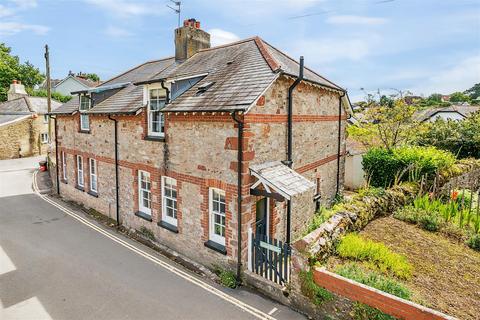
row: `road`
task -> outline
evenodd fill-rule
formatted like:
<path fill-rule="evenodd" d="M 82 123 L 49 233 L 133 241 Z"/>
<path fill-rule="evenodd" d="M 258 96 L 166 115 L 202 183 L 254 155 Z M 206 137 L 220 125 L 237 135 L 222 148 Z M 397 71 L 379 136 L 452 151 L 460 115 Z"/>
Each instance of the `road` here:
<path fill-rule="evenodd" d="M 86 219 L 81 215 L 63 208 L 51 200 L 32 191 L 32 176 L 37 159 L 22 159 L 16 160 L 0 161 L 0 319 L 188 319 L 306 319 L 288 308 L 245 289 L 231 290 L 199 277 L 148 248 Z"/>

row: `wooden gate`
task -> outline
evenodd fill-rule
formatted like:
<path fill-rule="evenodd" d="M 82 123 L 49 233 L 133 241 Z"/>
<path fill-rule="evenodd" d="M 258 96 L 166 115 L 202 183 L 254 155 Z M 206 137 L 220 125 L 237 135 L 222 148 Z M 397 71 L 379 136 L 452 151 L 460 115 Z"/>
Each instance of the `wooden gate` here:
<path fill-rule="evenodd" d="M 253 235 L 249 229 L 249 236 L 250 240 L 249 247 L 249 270 L 263 277 L 281 285 L 285 285 L 289 281 L 290 263 L 290 256 L 291 250 L 289 245 L 279 240 L 268 237 L 262 234 L 257 234 Z"/>

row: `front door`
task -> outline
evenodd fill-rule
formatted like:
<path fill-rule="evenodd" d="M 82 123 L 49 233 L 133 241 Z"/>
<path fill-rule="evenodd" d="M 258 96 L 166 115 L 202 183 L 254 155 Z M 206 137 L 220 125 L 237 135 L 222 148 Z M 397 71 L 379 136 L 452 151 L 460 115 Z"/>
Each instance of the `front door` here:
<path fill-rule="evenodd" d="M 268 211 L 268 203 L 267 198 L 264 198 L 256 202 L 256 233 L 259 234 L 263 235 L 267 235 L 268 214 L 267 209 Z"/>

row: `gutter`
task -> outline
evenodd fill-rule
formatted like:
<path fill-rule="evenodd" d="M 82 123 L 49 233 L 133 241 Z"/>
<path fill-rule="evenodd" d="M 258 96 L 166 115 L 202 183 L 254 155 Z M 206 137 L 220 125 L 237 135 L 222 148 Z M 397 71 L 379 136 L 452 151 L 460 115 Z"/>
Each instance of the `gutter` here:
<path fill-rule="evenodd" d="M 341 128 L 342 108 L 342 98 L 346 95 L 345 91 L 342 95 L 339 95 L 339 107 L 338 112 L 339 110 L 338 117 L 338 138 L 337 159 L 337 168 L 336 187 L 336 195 L 338 195 L 340 190 L 340 167 L 341 147 Z"/>
<path fill-rule="evenodd" d="M 300 60 L 299 75 L 294 82 L 288 89 L 288 105 L 287 134 L 288 138 L 287 145 L 287 160 L 283 163 L 289 166 L 288 167 L 292 168 L 293 162 L 292 158 L 293 136 L 293 91 L 299 83 L 303 80 L 304 76 L 304 57 L 301 55 Z M 291 217 L 292 205 L 291 200 L 287 200 L 287 227 L 286 243 L 290 245 L 291 231 Z"/>
<path fill-rule="evenodd" d="M 115 147 L 114 145 L 115 153 L 115 180 L 116 202 L 116 215 L 117 227 L 121 226 L 120 225 L 119 208 L 119 174 L 118 153 L 118 120 L 114 118 L 112 118 L 110 114 L 107 119 L 114 121 L 114 139 Z"/>
<path fill-rule="evenodd" d="M 236 117 L 238 111 L 236 111 L 231 113 L 232 118 L 238 125 L 238 152 L 237 159 L 238 163 L 237 170 L 237 222 L 238 228 L 237 251 L 237 272 L 236 276 L 237 280 L 237 284 L 241 282 L 241 268 L 242 264 L 241 260 L 242 256 L 242 214 L 241 216 L 242 208 L 242 184 L 243 162 L 243 138 L 244 122 Z"/>

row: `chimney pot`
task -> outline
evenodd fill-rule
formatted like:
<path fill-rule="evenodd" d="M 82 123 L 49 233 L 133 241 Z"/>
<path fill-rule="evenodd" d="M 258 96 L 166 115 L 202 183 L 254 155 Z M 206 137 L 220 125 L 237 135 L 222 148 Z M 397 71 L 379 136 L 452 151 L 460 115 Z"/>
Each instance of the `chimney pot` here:
<path fill-rule="evenodd" d="M 176 61 L 184 61 L 192 56 L 200 50 L 206 48 L 210 48 L 210 35 L 206 32 L 200 29 L 201 23 L 193 18 L 189 18 L 191 19 L 184 20 L 183 27 L 180 27 L 175 30 L 175 55 Z"/>
<path fill-rule="evenodd" d="M 14 79 L 12 82 L 13 84 L 17 84 L 17 80 Z"/>
<path fill-rule="evenodd" d="M 195 23 L 195 27 L 196 29 L 200 29 L 200 21 L 196 21 Z"/>

